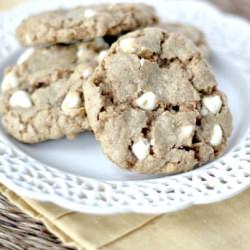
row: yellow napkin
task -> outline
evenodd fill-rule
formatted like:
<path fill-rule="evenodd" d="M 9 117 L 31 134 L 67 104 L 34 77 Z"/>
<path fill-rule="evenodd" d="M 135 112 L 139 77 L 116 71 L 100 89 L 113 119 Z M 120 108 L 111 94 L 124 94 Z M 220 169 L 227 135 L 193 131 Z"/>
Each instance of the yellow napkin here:
<path fill-rule="evenodd" d="M 72 246 L 82 250 L 150 250 L 228 250 L 250 250 L 250 240 L 249 236 L 250 230 L 250 189 L 240 195 L 232 199 L 211 205 L 196 206 L 179 212 L 163 215 L 154 216 L 134 214 L 125 214 L 105 216 L 100 216 L 76 213 L 59 207 L 50 203 L 42 203 L 18 196 L 4 186 L 0 185 L 0 190 L 12 203 L 16 205 L 29 215 L 43 222 L 51 232 L 58 236 L 67 246 Z"/>

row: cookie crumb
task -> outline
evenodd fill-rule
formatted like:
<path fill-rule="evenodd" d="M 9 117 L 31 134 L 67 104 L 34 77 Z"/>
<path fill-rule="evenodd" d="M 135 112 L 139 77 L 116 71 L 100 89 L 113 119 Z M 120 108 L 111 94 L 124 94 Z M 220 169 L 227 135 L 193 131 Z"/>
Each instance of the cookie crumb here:
<path fill-rule="evenodd" d="M 215 124 L 213 128 L 211 137 L 210 144 L 213 146 L 219 146 L 221 144 L 223 137 L 223 132 L 221 126 L 219 124 Z"/>

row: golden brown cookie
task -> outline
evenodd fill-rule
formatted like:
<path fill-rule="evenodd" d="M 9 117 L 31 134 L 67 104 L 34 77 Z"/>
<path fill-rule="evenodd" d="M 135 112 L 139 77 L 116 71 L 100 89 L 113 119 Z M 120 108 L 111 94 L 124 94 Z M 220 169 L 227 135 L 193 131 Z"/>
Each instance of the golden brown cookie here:
<path fill-rule="evenodd" d="M 87 111 L 89 122 L 106 155 L 119 166 L 126 169 L 143 173 L 152 173 L 157 174 L 168 173 L 177 173 L 190 170 L 211 160 L 223 153 L 232 129 L 232 120 L 225 95 L 218 89 L 216 81 L 207 64 L 196 47 L 190 40 L 179 34 L 167 32 L 158 28 L 146 28 L 128 34 L 120 38 L 110 49 L 107 55 L 84 86 L 85 106 Z"/>
<path fill-rule="evenodd" d="M 64 136 L 71 138 L 84 131 L 89 127 L 83 100 L 82 85 L 93 71 L 97 64 L 98 52 L 100 49 L 100 42 L 83 43 L 67 46 L 54 46 L 47 48 L 27 49 L 19 59 L 17 64 L 11 68 L 7 69 L 1 86 L 2 90 L 0 98 L 0 110 L 2 117 L 2 125 L 6 131 L 18 140 L 27 143 L 36 143 L 47 140 L 60 138 Z M 101 47 L 106 49 L 104 41 Z"/>

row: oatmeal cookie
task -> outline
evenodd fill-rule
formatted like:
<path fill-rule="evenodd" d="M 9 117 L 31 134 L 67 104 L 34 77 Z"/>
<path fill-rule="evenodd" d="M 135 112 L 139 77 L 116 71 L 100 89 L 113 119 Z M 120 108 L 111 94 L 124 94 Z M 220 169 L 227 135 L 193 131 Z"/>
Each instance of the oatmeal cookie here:
<path fill-rule="evenodd" d="M 100 48 L 100 41 L 97 43 L 83 43 L 67 46 L 54 46 L 47 48 L 28 49 L 20 57 L 16 65 L 6 70 L 4 78 L 1 85 L 2 91 L 0 98 L 0 112 L 2 116 L 2 125 L 7 132 L 21 142 L 30 143 L 36 143 L 52 139 L 57 139 L 66 136 L 71 139 L 78 134 L 88 129 L 89 127 L 83 100 L 82 85 L 85 80 L 90 76 L 97 64 L 98 58 L 98 51 L 106 45 L 104 42 Z"/>
<path fill-rule="evenodd" d="M 64 9 L 46 12 L 29 17 L 23 21 L 17 29 L 17 36 L 21 44 L 25 46 L 44 45 L 63 43 L 71 43 L 75 41 L 82 40 L 86 41 L 98 37 L 102 37 L 107 35 L 116 36 L 122 33 L 130 31 L 157 23 L 157 18 L 155 13 L 153 7 L 143 4 L 101 4 L 99 5 L 94 5 L 77 7 L 72 9 Z"/>
<path fill-rule="evenodd" d="M 227 102 L 226 96 L 218 89 L 216 81 L 206 62 L 197 48 L 190 40 L 177 33 L 169 33 L 162 29 L 156 28 L 146 28 L 128 34 L 120 38 L 110 49 L 107 55 L 84 86 L 85 104 L 90 124 L 106 155 L 119 166 L 126 169 L 142 173 L 165 174 L 184 172 L 199 166 L 217 157 L 223 153 L 232 129 L 232 119 Z"/>

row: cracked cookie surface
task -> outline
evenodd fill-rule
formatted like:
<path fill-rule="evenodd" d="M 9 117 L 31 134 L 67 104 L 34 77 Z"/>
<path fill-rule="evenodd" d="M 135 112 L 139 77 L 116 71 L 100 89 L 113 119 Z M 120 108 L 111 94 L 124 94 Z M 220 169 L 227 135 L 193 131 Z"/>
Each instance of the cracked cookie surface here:
<path fill-rule="evenodd" d="M 191 40 L 199 49 L 202 54 L 205 58 L 209 58 L 210 52 L 210 50 L 205 36 L 204 33 L 197 28 L 193 26 L 188 24 L 180 23 L 163 22 L 163 23 L 158 24 L 158 27 L 163 29 L 169 32 L 179 33 L 185 36 Z"/>
<path fill-rule="evenodd" d="M 153 24 L 157 22 L 157 18 L 155 13 L 153 7 L 143 4 L 101 4 L 99 5 L 94 5 L 78 7 L 73 9 L 52 11 L 43 13 L 29 17 L 23 21 L 17 29 L 17 36 L 21 44 L 26 46 L 37 45 L 44 45 L 62 43 L 70 43 L 73 41 L 82 40 L 86 41 L 98 37 L 102 37 L 107 35 L 116 36 L 122 33 L 127 32 Z"/>
<path fill-rule="evenodd" d="M 167 32 L 158 28 L 147 28 L 133 32 L 122 37 L 111 47 L 107 55 L 84 86 L 85 105 L 88 115 L 89 122 L 106 155 L 114 162 L 123 168 L 142 173 L 151 173 L 155 174 L 184 172 L 199 166 L 217 157 L 223 153 L 232 129 L 232 120 L 225 95 L 217 87 L 216 81 L 208 66 L 198 50 L 190 40 L 179 34 Z"/>
<path fill-rule="evenodd" d="M 7 69 L 1 86 L 2 90 L 0 98 L 0 110 L 2 118 L 2 124 L 6 131 L 18 140 L 27 143 L 36 143 L 52 139 L 57 139 L 65 136 L 72 138 L 89 127 L 83 100 L 82 85 L 85 80 L 90 76 L 97 64 L 98 55 L 98 51 L 107 46 L 103 41 L 89 43 L 80 43 L 75 45 L 65 46 L 54 46 L 47 48 L 27 49 L 21 56 L 15 66 Z"/>

